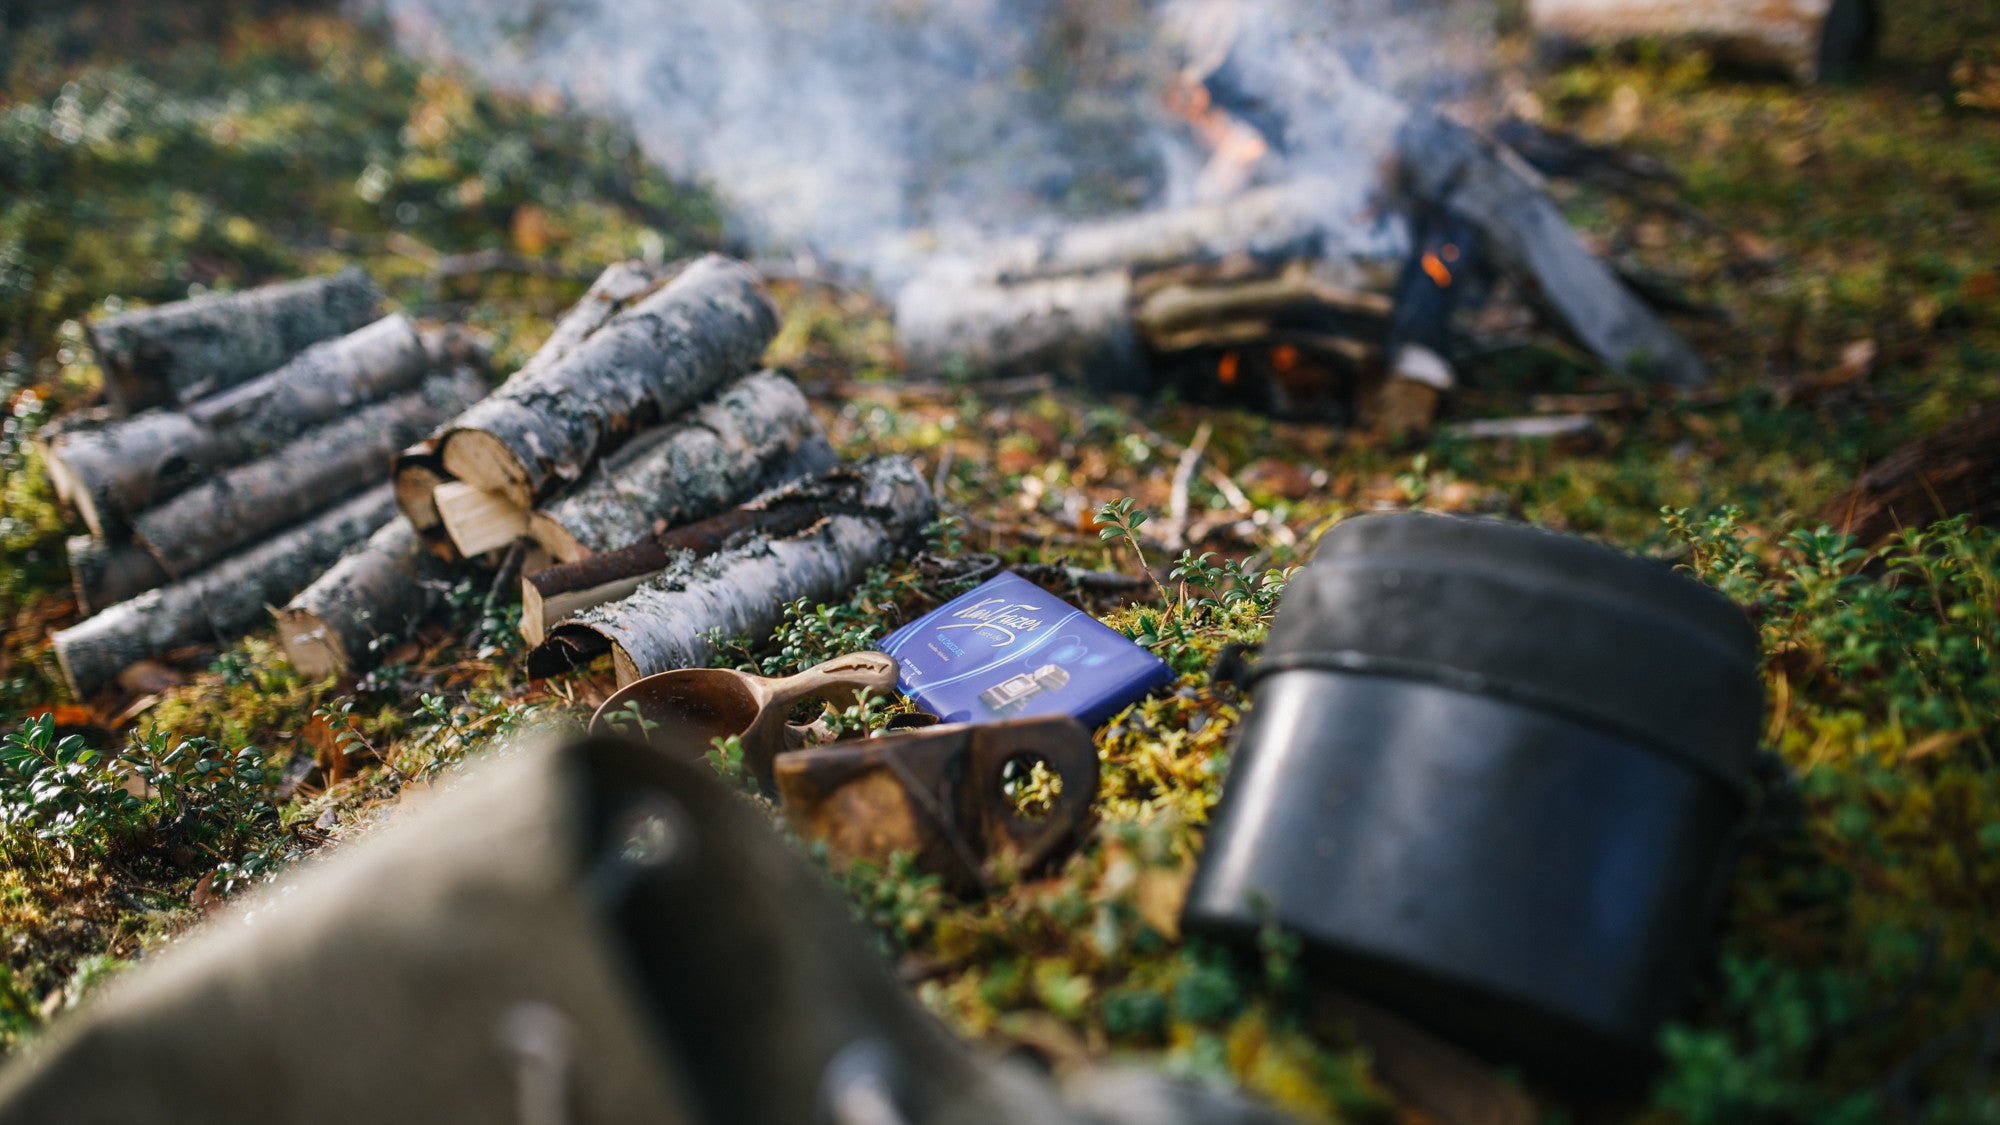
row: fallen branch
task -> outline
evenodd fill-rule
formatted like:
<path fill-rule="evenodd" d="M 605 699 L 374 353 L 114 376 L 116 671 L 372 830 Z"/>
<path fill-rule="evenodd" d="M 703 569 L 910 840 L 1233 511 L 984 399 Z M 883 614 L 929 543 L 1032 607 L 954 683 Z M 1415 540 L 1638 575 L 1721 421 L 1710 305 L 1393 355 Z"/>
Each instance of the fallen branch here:
<path fill-rule="evenodd" d="M 800 487 L 804 491 L 838 489 L 848 502 L 823 501 L 829 514 L 802 534 L 779 538 L 761 536 L 702 559 L 686 553 L 626 599 L 595 607 L 552 629 L 547 640 L 530 653 L 530 674 L 539 676 L 581 665 L 609 650 L 620 686 L 655 671 L 706 664 L 719 637 L 765 635 L 781 621 L 784 607 L 800 599 L 824 602 L 859 583 L 869 568 L 886 561 L 931 517 L 935 505 L 922 477 L 906 459 L 890 456 Z"/>
<path fill-rule="evenodd" d="M 275 610 L 280 642 L 290 663 L 308 680 L 350 676 L 374 666 L 385 648 L 405 638 L 440 604 L 453 579 L 452 567 L 431 552 L 407 519 L 398 516 L 374 533 L 360 549 L 348 553 L 281 609 Z"/>
<path fill-rule="evenodd" d="M 382 297 L 374 282 L 358 269 L 351 268 L 334 275 L 262 287 L 238 293 L 210 295 L 92 321 L 85 326 L 88 341 L 104 373 L 107 396 L 125 411 L 192 402 L 273 369 L 310 345 L 350 332 L 373 320 Z"/>
<path fill-rule="evenodd" d="M 695 262 L 660 290 L 634 303 L 561 357 L 523 378 L 520 373 L 446 429 L 439 447 L 446 470 L 455 477 L 499 494 L 525 509 L 579 476 L 632 432 L 677 413 L 727 379 L 753 368 L 777 329 L 777 312 L 754 273 L 741 263 L 711 255 Z"/>
<path fill-rule="evenodd" d="M 382 484 L 177 584 L 150 590 L 52 636 L 56 658 L 75 698 L 86 699 L 111 682 L 124 667 L 188 644 L 231 640 L 264 618 L 267 604 L 283 602 L 341 555 L 351 545 L 365 538 L 395 514 L 390 486 Z"/>
<path fill-rule="evenodd" d="M 325 507 L 329 498 L 345 496 L 384 478 L 398 452 L 409 442 L 478 400 L 485 391 L 484 380 L 467 368 L 455 374 L 431 376 L 420 389 L 373 404 L 298 438 L 270 455 L 229 470 L 144 513 L 133 521 L 135 537 L 160 563 L 167 575 L 178 576 L 195 572 L 236 549 Z"/>
<path fill-rule="evenodd" d="M 1899 529 L 1920 527 L 1957 515 L 1967 515 L 1977 525 L 2000 526 L 2000 405 L 1989 405 L 1969 411 L 1962 418 L 1907 444 L 1863 473 L 1849 490 L 1823 508 L 1821 518 L 1865 546 L 1874 545 Z"/>
<path fill-rule="evenodd" d="M 560 564 L 625 547 L 664 527 L 708 517 L 757 492 L 832 468 L 837 459 L 806 399 L 791 378 L 767 370 L 746 376 L 676 423 L 640 435 L 599 464 L 576 488 L 528 516 L 527 533 Z M 781 468 L 787 471 L 782 479 L 771 478 Z"/>
<path fill-rule="evenodd" d="M 432 366 L 423 339 L 408 318 L 396 313 L 339 338 L 316 343 L 274 370 L 179 410 L 156 410 L 97 428 L 63 432 L 48 441 L 45 460 L 59 497 L 73 505 L 96 536 L 113 539 L 124 532 L 139 512 L 173 496 L 222 469 L 264 454 L 307 432 L 349 414 L 357 406 L 415 386 Z"/>

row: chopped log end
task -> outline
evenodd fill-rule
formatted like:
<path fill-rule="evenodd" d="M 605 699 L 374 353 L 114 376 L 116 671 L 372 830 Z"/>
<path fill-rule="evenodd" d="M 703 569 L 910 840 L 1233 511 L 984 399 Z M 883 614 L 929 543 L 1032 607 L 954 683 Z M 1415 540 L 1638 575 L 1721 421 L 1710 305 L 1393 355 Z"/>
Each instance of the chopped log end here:
<path fill-rule="evenodd" d="M 345 677 L 349 668 L 348 658 L 341 650 L 337 636 L 319 616 L 309 611 L 295 608 L 283 608 L 275 611 L 281 646 L 288 660 L 305 680 L 317 682 L 333 676 Z"/>
<path fill-rule="evenodd" d="M 611 646 L 617 687 L 622 688 L 641 678 L 643 674 L 634 658 L 622 645 L 613 642 Z"/>
<path fill-rule="evenodd" d="M 558 564 L 576 562 L 591 555 L 592 551 L 546 511 L 538 510 L 528 517 L 526 533 L 533 540 Z"/>
<path fill-rule="evenodd" d="M 74 595 L 81 611 L 86 614 L 95 613 L 167 583 L 168 577 L 150 553 L 133 544 L 109 544 L 88 535 L 70 538 L 67 547 Z"/>
<path fill-rule="evenodd" d="M 524 569 L 522 632 L 531 645 L 543 643 L 552 627 L 590 608 L 627 597 L 659 574 L 660 570 L 650 570 L 613 577 L 594 585 L 578 589 L 546 588 L 537 578 L 558 573 L 551 567 Z"/>
<path fill-rule="evenodd" d="M 490 433 L 475 429 L 453 429 L 445 432 L 439 444 L 444 473 L 457 480 L 496 494 L 514 506 L 525 510 L 533 506 L 535 499 L 526 468 L 504 441 Z"/>
<path fill-rule="evenodd" d="M 439 485 L 432 494 L 444 529 L 459 552 L 466 558 L 473 558 L 507 547 L 528 531 L 529 512 L 505 495 L 479 487 L 468 480 L 455 480 Z"/>
<path fill-rule="evenodd" d="M 524 576 L 522 583 L 521 600 L 522 606 L 520 629 L 524 638 L 531 647 L 539 645 L 546 637 L 542 595 L 531 580 Z"/>
<path fill-rule="evenodd" d="M 419 533 L 443 528 L 433 493 L 449 479 L 434 462 L 414 459 L 408 451 L 399 459 L 393 471 L 393 484 L 398 508 Z"/>

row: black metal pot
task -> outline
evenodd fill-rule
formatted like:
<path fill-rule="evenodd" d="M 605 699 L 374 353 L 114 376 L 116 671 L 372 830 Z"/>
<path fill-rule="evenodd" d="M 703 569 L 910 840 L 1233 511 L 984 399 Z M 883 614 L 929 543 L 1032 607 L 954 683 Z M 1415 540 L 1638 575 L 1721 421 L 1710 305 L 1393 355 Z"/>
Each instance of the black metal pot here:
<path fill-rule="evenodd" d="M 1254 704 L 1236 743 L 1231 776 L 1184 912 L 1188 930 L 1245 942 L 1273 921 L 1301 936 L 1313 977 L 1375 998 L 1474 1048 L 1573 1078 L 1620 1079 L 1644 1068 L 1659 1026 L 1682 1002 L 1733 862 L 1735 828 L 1743 818 L 1761 709 L 1754 630 L 1728 599 L 1661 565 L 1571 537 L 1494 521 L 1402 513 L 1353 519 L 1326 535 L 1312 564 L 1293 578 L 1253 679 Z"/>

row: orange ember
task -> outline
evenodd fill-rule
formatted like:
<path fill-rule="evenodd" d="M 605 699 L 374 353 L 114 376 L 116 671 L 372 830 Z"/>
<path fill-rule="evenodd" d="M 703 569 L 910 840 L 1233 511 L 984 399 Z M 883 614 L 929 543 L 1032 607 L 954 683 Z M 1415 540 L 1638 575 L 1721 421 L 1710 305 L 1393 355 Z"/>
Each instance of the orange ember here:
<path fill-rule="evenodd" d="M 1431 280 L 1441 288 L 1449 287 L 1453 281 L 1452 271 L 1436 253 L 1426 251 L 1421 258 L 1421 266 Z"/>
<path fill-rule="evenodd" d="M 1291 345 L 1277 345 L 1270 350 L 1270 361 L 1273 368 L 1281 374 L 1290 372 L 1296 365 L 1299 357 L 1298 349 Z"/>
<path fill-rule="evenodd" d="M 1217 373 L 1219 381 L 1226 386 L 1233 386 L 1237 379 L 1239 367 L 1239 356 L 1232 351 L 1224 354 L 1219 361 Z"/>

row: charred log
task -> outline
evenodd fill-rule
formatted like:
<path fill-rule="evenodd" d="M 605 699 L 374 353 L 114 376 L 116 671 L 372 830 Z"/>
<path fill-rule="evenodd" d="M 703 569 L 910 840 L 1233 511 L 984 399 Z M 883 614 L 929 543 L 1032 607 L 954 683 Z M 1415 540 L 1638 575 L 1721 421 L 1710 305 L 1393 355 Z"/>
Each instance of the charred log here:
<path fill-rule="evenodd" d="M 678 422 L 642 434 L 603 461 L 575 489 L 531 514 L 526 532 L 560 564 L 628 546 L 665 527 L 707 517 L 756 492 L 784 482 L 771 475 L 783 467 L 792 479 L 830 469 L 837 460 L 803 394 L 788 377 L 769 371 L 748 375 Z"/>
<path fill-rule="evenodd" d="M 395 514 L 390 487 L 385 483 L 223 561 L 188 580 L 138 595 L 53 636 L 53 648 L 74 697 L 84 700 L 113 681 L 121 670 L 137 662 L 188 644 L 233 639 L 265 617 L 267 604 L 284 602 L 355 543 L 360 542 Z"/>
<path fill-rule="evenodd" d="M 275 368 L 310 345 L 357 329 L 374 319 L 382 296 L 372 280 L 356 268 L 334 275 L 269 286 L 238 293 L 211 295 L 109 317 L 87 324 L 87 338 L 105 374 L 107 396 L 126 411 L 193 402 Z"/>
<path fill-rule="evenodd" d="M 238 548 L 325 507 L 329 498 L 349 495 L 384 478 L 398 452 L 417 437 L 477 400 L 485 391 L 484 381 L 474 373 L 463 369 L 454 376 L 433 376 L 418 390 L 379 402 L 302 436 L 272 454 L 227 471 L 136 517 L 134 534 L 170 576 L 193 573 Z"/>
<path fill-rule="evenodd" d="M 728 379 L 753 368 L 777 329 L 777 311 L 753 272 L 741 263 L 712 255 L 695 262 L 665 287 L 633 304 L 559 358 L 524 378 L 518 374 L 482 403 L 468 411 L 445 432 L 440 447 L 448 474 L 498 494 L 525 509 L 579 476 L 632 432 L 675 414 Z"/>
<path fill-rule="evenodd" d="M 1407 184 L 1421 203 L 1474 225 L 1484 249 L 1500 267 L 1531 282 L 1540 300 L 1577 341 L 1614 370 L 1635 372 L 1653 381 L 1693 387 L 1708 382 L 1707 368 L 1686 342 L 1639 301 L 1581 241 L 1526 169 L 1461 126 L 1434 114 L 1414 113 L 1398 139 Z"/>
<path fill-rule="evenodd" d="M 704 559 L 685 552 L 627 598 L 590 609 L 557 627 L 530 655 L 530 675 L 543 676 L 578 666 L 610 651 L 620 685 L 656 671 L 703 664 L 713 655 L 714 637 L 761 636 L 779 623 L 784 606 L 802 598 L 824 601 L 857 584 L 869 568 L 888 560 L 930 517 L 935 506 L 921 475 L 903 458 L 883 458 L 802 488 L 824 489 L 844 481 L 852 485 L 855 507 L 836 507 L 804 533 L 783 537 L 757 536 Z"/>
<path fill-rule="evenodd" d="M 304 678 L 347 677 L 375 666 L 384 647 L 405 639 L 439 606 L 452 581 L 452 566 L 432 553 L 408 520 L 397 516 L 377 531 L 359 548 L 347 554 L 275 614 L 281 643 L 288 658 Z"/>

